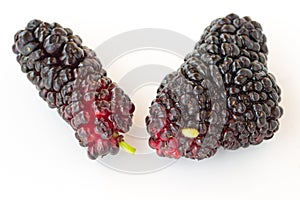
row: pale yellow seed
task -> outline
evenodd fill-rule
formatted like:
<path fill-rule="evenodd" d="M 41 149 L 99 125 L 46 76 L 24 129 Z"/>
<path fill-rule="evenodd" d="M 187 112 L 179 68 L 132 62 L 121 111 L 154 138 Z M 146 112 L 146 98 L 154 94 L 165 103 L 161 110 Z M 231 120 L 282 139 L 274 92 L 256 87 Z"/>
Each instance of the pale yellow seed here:
<path fill-rule="evenodd" d="M 199 135 L 199 131 L 197 129 L 191 128 L 183 128 L 182 130 L 182 134 L 186 137 L 190 138 L 194 138 L 198 136 Z"/>

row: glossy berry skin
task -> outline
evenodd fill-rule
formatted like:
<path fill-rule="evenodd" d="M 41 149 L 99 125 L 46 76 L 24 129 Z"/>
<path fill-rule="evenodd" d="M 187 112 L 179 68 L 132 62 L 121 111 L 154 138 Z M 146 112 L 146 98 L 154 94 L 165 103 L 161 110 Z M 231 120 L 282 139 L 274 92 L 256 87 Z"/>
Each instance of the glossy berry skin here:
<path fill-rule="evenodd" d="M 270 139 L 279 128 L 279 123 L 278 119 L 282 116 L 283 110 L 279 105 L 281 98 L 281 91 L 277 84 L 274 76 L 268 72 L 267 61 L 268 49 L 266 43 L 266 37 L 262 32 L 262 26 L 257 22 L 248 17 L 239 18 L 236 14 L 230 14 L 224 18 L 220 18 L 212 22 L 205 30 L 200 40 L 195 47 L 195 51 L 202 55 L 203 63 L 216 65 L 222 75 L 227 95 L 227 102 L 228 118 L 222 133 L 223 137 L 222 142 L 222 146 L 227 149 L 236 149 L 240 147 L 246 147 L 252 144 L 255 145 L 260 143 L 265 139 Z"/>
<path fill-rule="evenodd" d="M 14 53 L 17 54 L 17 61 L 20 63 L 22 71 L 27 74 L 28 79 L 35 85 L 39 92 L 39 94 L 48 104 L 52 108 L 57 108 L 59 113 L 72 127 L 76 131 L 75 135 L 81 145 L 88 148 L 88 154 L 90 158 L 95 159 L 99 156 L 104 156 L 108 154 L 116 154 L 119 149 L 119 143 L 123 141 L 123 136 L 118 133 L 126 133 L 132 124 L 132 118 L 134 107 L 129 98 L 117 84 L 112 82 L 108 77 L 94 51 L 82 45 L 82 41 L 80 37 L 73 34 L 72 30 L 68 28 L 64 28 L 60 25 L 56 23 L 51 24 L 37 20 L 31 20 L 24 30 L 18 31 L 15 35 L 13 49 Z"/>
<path fill-rule="evenodd" d="M 268 72 L 267 63 L 267 57 L 268 51 L 266 43 L 266 37 L 262 32 L 262 26 L 248 17 L 239 18 L 236 14 L 231 14 L 223 18 L 219 18 L 213 21 L 205 30 L 200 40 L 195 46 L 194 51 L 186 56 L 185 62 L 178 71 L 166 76 L 158 90 L 157 96 L 150 108 L 150 115 L 145 119 L 150 136 L 149 143 L 152 148 L 156 149 L 158 155 L 176 158 L 183 156 L 194 159 L 202 159 L 212 156 L 220 146 L 232 150 L 242 147 L 259 144 L 265 139 L 270 139 L 279 128 L 279 119 L 283 113 L 283 109 L 279 106 L 281 92 L 273 75 Z M 176 109 L 177 118 L 186 120 L 186 124 L 179 120 L 172 121 L 173 115 L 164 115 L 163 126 L 158 124 L 162 112 L 168 113 Z M 187 138 L 182 132 L 188 128 L 193 128 L 199 131 L 199 135 L 194 138 Z M 179 99 L 196 90 L 193 95 L 188 97 L 188 101 L 192 101 L 191 107 L 183 109 L 186 105 Z M 201 140 L 201 136 L 205 138 L 207 134 L 216 140 L 211 146 L 211 140 Z M 160 134 L 166 131 L 174 133 L 167 139 Z M 152 113 L 152 110 L 159 108 L 164 111 Z M 174 141 L 168 148 L 169 140 Z M 175 153 L 169 154 L 171 147 Z M 176 130 L 171 128 L 175 122 Z"/>

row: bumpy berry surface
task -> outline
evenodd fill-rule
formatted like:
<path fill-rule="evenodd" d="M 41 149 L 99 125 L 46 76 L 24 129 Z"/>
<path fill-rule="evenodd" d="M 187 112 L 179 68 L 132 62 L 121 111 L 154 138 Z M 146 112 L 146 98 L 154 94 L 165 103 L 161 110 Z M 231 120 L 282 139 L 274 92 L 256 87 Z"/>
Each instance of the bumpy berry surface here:
<path fill-rule="evenodd" d="M 240 147 L 247 147 L 251 144 L 259 144 L 265 139 L 270 139 L 279 128 L 279 119 L 283 113 L 283 109 L 279 106 L 281 90 L 276 83 L 275 77 L 267 71 L 267 54 L 266 37 L 262 32 L 262 26 L 257 22 L 253 21 L 248 17 L 240 18 L 233 13 L 223 18 L 216 19 L 205 30 L 200 40 L 196 45 L 194 51 L 186 56 L 185 62 L 178 71 L 166 76 L 158 90 L 157 96 L 150 108 L 150 115 L 145 119 L 150 134 L 149 145 L 155 149 L 159 155 L 176 158 L 183 156 L 194 159 L 201 159 L 212 155 L 220 145 L 227 149 L 236 149 Z M 184 128 L 196 128 L 201 133 L 195 138 L 187 138 L 181 133 Z M 187 98 L 192 106 L 186 107 L 185 102 L 178 100 L 200 85 L 200 90 Z M 210 141 L 201 140 L 201 136 L 205 137 L 209 128 L 213 129 L 211 137 L 217 140 L 212 146 Z M 176 129 L 173 129 L 173 115 L 168 114 L 176 109 Z M 175 133 L 167 138 L 161 136 L 165 131 Z M 205 91 L 209 92 L 215 95 L 207 95 Z M 210 83 L 202 85 L 201 81 Z M 176 141 L 168 145 L 169 141 Z M 159 116 L 164 116 L 161 121 Z M 196 143 L 200 138 L 201 142 Z M 163 115 L 160 113 L 168 113 Z"/>
<path fill-rule="evenodd" d="M 226 118 L 225 91 L 222 84 L 222 77 L 215 66 L 206 67 L 199 58 L 195 56 L 190 56 L 185 62 L 178 71 L 166 76 L 158 90 L 158 93 L 150 108 L 150 114 L 146 119 L 147 129 L 151 136 L 149 140 L 149 145 L 156 150 L 158 155 L 175 158 L 179 158 L 182 156 L 193 159 L 203 159 L 214 155 L 217 149 L 220 145 L 221 131 Z M 187 137 L 181 132 L 185 129 L 197 130 L 199 134 L 197 137 Z M 195 70 L 197 67 L 198 71 Z"/>
<path fill-rule="evenodd" d="M 52 108 L 57 108 L 59 113 L 73 128 L 76 131 L 75 135 L 81 145 L 88 148 L 88 154 L 90 158 L 95 159 L 99 156 L 104 156 L 108 154 L 116 154 L 119 149 L 119 143 L 123 141 L 123 136 L 118 133 L 126 133 L 132 124 L 132 114 L 134 110 L 134 106 L 125 92 L 109 79 L 94 51 L 82 45 L 82 41 L 80 37 L 73 34 L 72 30 L 68 28 L 64 28 L 60 25 L 56 23 L 51 24 L 37 20 L 31 20 L 24 30 L 18 31 L 15 35 L 13 49 L 14 53 L 17 54 L 17 61 L 20 63 L 22 71 L 27 74 L 28 79 L 35 85 L 38 90 L 40 95 L 48 104 Z"/>
<path fill-rule="evenodd" d="M 283 113 L 283 109 L 279 106 L 281 91 L 277 84 L 274 76 L 268 72 L 267 63 L 267 59 L 268 49 L 266 43 L 266 37 L 262 32 L 262 26 L 257 22 L 251 20 L 249 16 L 241 18 L 233 13 L 224 18 L 220 18 L 213 21 L 205 30 L 200 40 L 194 49 L 202 55 L 202 60 L 207 64 L 213 64 L 218 66 L 219 70 L 222 75 L 227 94 L 227 107 L 229 115 L 227 122 L 223 130 L 223 135 L 222 146 L 228 149 L 236 149 L 240 147 L 246 147 L 252 144 L 259 144 L 265 139 L 270 139 L 279 128 L 279 119 Z"/>

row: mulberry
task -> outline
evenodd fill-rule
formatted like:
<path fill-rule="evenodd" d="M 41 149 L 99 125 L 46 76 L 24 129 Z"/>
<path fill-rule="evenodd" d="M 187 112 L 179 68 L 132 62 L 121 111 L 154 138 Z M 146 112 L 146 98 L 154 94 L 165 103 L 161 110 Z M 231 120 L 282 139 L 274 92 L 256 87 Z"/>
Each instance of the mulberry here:
<path fill-rule="evenodd" d="M 76 132 L 75 135 L 81 146 L 88 148 L 88 154 L 91 159 L 95 159 L 99 156 L 104 156 L 108 154 L 116 154 L 120 147 L 134 154 L 135 149 L 129 145 L 124 140 L 123 135 L 119 134 L 128 132 L 132 122 L 132 118 L 135 106 L 120 87 L 109 79 L 94 51 L 82 45 L 82 41 L 80 37 L 73 34 L 72 30 L 68 28 L 64 28 L 57 23 L 50 24 L 39 20 L 33 20 L 28 23 L 25 29 L 17 32 L 14 38 L 13 52 L 17 55 L 17 60 L 21 66 L 22 71 L 27 74 L 28 79 L 35 85 L 39 92 L 39 95 L 48 103 L 49 107 L 57 109 L 62 118 L 68 122 Z"/>
<path fill-rule="evenodd" d="M 268 72 L 267 63 L 267 57 L 268 51 L 266 43 L 266 37 L 262 32 L 262 26 L 248 17 L 239 18 L 236 14 L 231 14 L 223 18 L 219 18 L 213 21 L 205 30 L 199 42 L 196 43 L 194 51 L 186 56 L 183 65 L 175 72 L 166 76 L 158 90 L 156 99 L 152 103 L 150 109 L 150 115 L 146 117 L 147 128 L 150 135 L 149 146 L 156 150 L 158 155 L 176 158 L 185 157 L 199 160 L 213 155 L 221 145 L 226 149 L 236 149 L 240 147 L 247 147 L 251 144 L 255 145 L 260 143 L 265 139 L 270 139 L 279 128 L 279 119 L 283 113 L 283 109 L 279 105 L 281 91 L 277 84 L 274 76 Z"/>

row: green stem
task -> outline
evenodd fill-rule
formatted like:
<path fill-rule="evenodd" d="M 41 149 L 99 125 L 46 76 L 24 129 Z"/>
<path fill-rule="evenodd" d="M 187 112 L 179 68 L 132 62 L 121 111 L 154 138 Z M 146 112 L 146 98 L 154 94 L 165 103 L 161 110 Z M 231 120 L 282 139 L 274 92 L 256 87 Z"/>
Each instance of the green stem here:
<path fill-rule="evenodd" d="M 135 154 L 136 150 L 137 149 L 133 147 L 126 142 L 124 141 L 120 141 L 118 144 L 120 148 L 121 148 L 127 152 L 131 154 Z M 118 133 L 114 133 L 113 136 L 115 139 L 118 135 Z"/>
<path fill-rule="evenodd" d="M 183 128 L 182 130 L 182 134 L 186 137 L 191 138 L 195 138 L 200 134 L 198 130 L 193 128 Z"/>
<path fill-rule="evenodd" d="M 124 150 L 129 153 L 134 154 L 135 154 L 136 150 L 135 148 L 130 145 L 126 142 L 125 141 L 121 141 L 120 143 L 119 141 L 119 146 Z"/>

